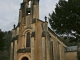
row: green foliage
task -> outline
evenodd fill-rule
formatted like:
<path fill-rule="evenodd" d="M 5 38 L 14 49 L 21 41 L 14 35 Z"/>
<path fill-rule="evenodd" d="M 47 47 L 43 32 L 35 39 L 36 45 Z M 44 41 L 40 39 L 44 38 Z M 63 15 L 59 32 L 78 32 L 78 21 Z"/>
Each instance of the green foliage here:
<path fill-rule="evenodd" d="M 56 5 L 55 12 L 54 10 L 52 14 L 49 14 L 49 21 L 52 29 L 56 31 L 54 32 L 58 34 L 58 35 L 66 37 L 70 39 L 70 42 L 75 42 L 73 41 L 78 42 L 76 41 L 80 40 L 80 2 L 76 2 L 78 1 L 76 0 L 72 2 L 70 1 L 71 2 L 67 1 L 59 1 L 58 5 L 57 3 Z"/>
<path fill-rule="evenodd" d="M 5 46 L 4 34 L 4 32 L 0 32 L 0 51 L 3 51 Z"/>
<path fill-rule="evenodd" d="M 10 31 L 6 32 L 0 31 L 0 60 L 9 60 L 10 56 L 9 58 L 10 54 L 10 46 L 11 36 L 12 36 Z"/>
<path fill-rule="evenodd" d="M 9 56 L 7 50 L 3 50 L 5 51 L 0 52 L 0 60 L 9 60 Z"/>

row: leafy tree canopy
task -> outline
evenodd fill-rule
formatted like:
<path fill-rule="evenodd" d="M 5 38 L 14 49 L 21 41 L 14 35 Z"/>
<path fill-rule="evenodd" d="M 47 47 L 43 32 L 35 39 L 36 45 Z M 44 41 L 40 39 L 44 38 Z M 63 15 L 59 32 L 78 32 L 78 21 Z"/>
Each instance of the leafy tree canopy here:
<path fill-rule="evenodd" d="M 0 31 L 0 51 L 3 51 L 5 46 L 4 34 L 4 32 Z"/>
<path fill-rule="evenodd" d="M 56 33 L 61 36 L 66 37 L 64 38 L 69 38 L 71 42 L 75 42 L 74 41 L 76 42 L 80 40 L 80 1 L 78 0 L 71 1 L 67 1 L 63 0 L 65 1 L 59 1 L 58 4 L 56 4 L 55 12 L 54 10 L 52 14 L 49 14 L 49 22 L 51 26 L 51 27 L 55 32 Z"/>

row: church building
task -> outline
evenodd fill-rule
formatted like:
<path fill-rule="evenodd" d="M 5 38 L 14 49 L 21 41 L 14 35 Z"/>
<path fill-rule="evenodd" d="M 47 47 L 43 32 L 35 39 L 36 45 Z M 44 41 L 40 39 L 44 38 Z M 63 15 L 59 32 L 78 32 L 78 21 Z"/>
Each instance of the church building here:
<path fill-rule="evenodd" d="M 10 55 L 10 60 L 71 60 L 66 58 L 69 58 L 67 57 L 74 59 L 72 60 L 77 60 L 77 54 L 77 52 L 70 54 L 72 55 L 76 55 L 76 56 L 72 57 L 69 56 L 68 52 L 66 52 L 66 48 L 68 47 L 66 43 L 51 30 L 48 26 L 47 17 L 45 17 L 45 21 L 40 20 L 39 17 L 39 0 L 23 0 L 23 3 L 22 1 L 21 6 L 19 10 L 19 17 L 18 24 L 16 27 L 14 24 L 14 28 L 12 30 L 12 38 L 11 42 Z"/>

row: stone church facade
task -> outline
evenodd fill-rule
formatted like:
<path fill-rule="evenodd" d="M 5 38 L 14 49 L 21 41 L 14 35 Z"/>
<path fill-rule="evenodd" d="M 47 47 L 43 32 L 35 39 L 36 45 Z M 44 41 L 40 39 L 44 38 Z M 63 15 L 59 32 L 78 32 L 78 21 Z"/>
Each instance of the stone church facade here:
<path fill-rule="evenodd" d="M 17 24 L 16 28 L 14 24 L 14 29 L 12 31 L 12 38 L 11 45 L 10 56 L 10 60 L 71 60 L 66 58 L 73 58 L 73 60 L 76 60 L 74 59 L 78 60 L 77 59 L 77 57 L 75 57 L 71 56 L 73 57 L 68 56 L 72 53 L 70 52 L 66 52 L 67 45 L 66 44 L 63 40 L 60 40 L 62 39 L 58 37 L 48 26 L 47 18 L 45 16 L 45 22 L 40 20 L 39 17 L 39 0 L 23 0 L 23 2 L 21 4 L 21 8 L 19 10 L 19 17 L 18 26 Z M 72 55 L 77 56 L 77 52 L 73 53 L 72 54 Z M 30 8 L 29 6 L 30 4 Z"/>

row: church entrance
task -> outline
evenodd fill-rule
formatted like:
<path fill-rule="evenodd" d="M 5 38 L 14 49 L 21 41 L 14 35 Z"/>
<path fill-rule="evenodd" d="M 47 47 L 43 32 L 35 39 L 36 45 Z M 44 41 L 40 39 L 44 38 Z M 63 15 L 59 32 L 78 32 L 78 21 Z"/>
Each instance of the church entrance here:
<path fill-rule="evenodd" d="M 20 60 L 30 60 L 26 57 L 24 57 Z"/>

